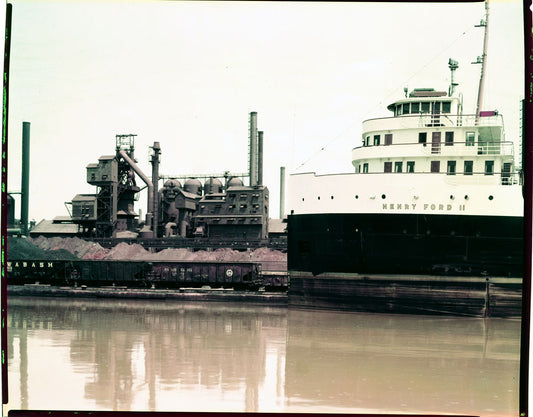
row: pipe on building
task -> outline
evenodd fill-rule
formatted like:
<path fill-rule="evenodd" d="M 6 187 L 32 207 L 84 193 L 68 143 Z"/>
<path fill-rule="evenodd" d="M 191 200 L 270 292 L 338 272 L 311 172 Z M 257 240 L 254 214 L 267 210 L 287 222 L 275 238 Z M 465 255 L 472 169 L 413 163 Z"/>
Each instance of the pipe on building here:
<path fill-rule="evenodd" d="M 154 188 L 153 184 L 150 180 L 140 169 L 124 150 L 119 150 L 118 153 L 130 166 L 134 171 L 144 181 L 148 188 L 148 199 L 146 219 L 147 225 L 149 222 L 152 226 L 152 231 L 154 231 L 152 215 L 153 206 Z"/>
<path fill-rule="evenodd" d="M 30 122 L 23 122 L 22 143 L 22 158 L 21 193 L 21 227 L 23 235 L 28 235 L 29 215 L 29 181 L 30 159 Z"/>
<path fill-rule="evenodd" d="M 280 211 L 279 216 L 280 214 L 280 219 L 284 219 L 285 194 L 285 167 L 280 167 Z"/>
<path fill-rule="evenodd" d="M 262 184 L 263 186 L 263 132 L 259 130 L 258 135 L 258 140 L 257 161 L 257 169 L 258 173 L 257 178 L 257 185 L 261 186 Z"/>

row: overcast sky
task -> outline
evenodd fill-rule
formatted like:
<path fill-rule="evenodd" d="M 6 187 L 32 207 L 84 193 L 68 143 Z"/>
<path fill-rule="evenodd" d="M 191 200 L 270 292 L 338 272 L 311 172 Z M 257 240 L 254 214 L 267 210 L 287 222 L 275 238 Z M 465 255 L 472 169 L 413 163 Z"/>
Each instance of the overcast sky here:
<path fill-rule="evenodd" d="M 160 174 L 172 175 L 247 172 L 249 111 L 258 112 L 258 129 L 264 131 L 264 182 L 271 194 L 270 217 L 279 217 L 279 166 L 286 166 L 288 172 L 352 172 L 351 149 L 361 144 L 361 123 L 368 118 L 388 116 L 386 105 L 403 95 L 403 88 L 431 87 L 446 91 L 451 78 L 447 65 L 449 57 L 460 62 L 455 76 L 465 100 L 465 112 L 475 111 L 480 66 L 471 64 L 482 52 L 483 30 L 474 27 L 484 16 L 484 3 L 452 3 L 262 2 L 26 1 L 14 0 L 13 5 L 10 81 L 8 191 L 20 191 L 22 121 L 31 122 L 30 219 L 40 220 L 68 214 L 64 204 L 80 193 L 94 193 L 96 189 L 86 183 L 86 166 L 104 155 L 114 155 L 116 134 L 137 134 L 135 155 L 140 168 L 150 177 L 149 146 L 159 140 L 162 149 Z M 485 110 L 498 109 L 504 116 L 508 140 L 519 141 L 519 110 L 523 92 L 523 31 L 521 0 L 492 0 L 490 6 Z M 147 213 L 145 191 L 134 209 Z M 17 196 L 16 217 L 21 213 Z"/>

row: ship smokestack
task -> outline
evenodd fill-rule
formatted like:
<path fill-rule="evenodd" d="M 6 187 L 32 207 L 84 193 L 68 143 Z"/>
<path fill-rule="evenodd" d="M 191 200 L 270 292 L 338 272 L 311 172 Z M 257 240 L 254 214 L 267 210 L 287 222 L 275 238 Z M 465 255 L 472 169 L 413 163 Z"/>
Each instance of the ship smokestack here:
<path fill-rule="evenodd" d="M 30 122 L 23 122 L 22 143 L 22 158 L 21 193 L 21 224 L 22 234 L 28 236 L 29 198 L 29 180 L 30 158 Z"/>

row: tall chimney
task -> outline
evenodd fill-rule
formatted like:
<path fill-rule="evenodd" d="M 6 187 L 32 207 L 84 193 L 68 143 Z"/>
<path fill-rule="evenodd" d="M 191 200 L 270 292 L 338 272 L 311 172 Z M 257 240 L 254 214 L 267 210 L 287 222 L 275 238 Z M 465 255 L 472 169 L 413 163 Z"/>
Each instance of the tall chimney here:
<path fill-rule="evenodd" d="M 23 122 L 22 143 L 22 158 L 21 193 L 21 226 L 23 235 L 28 235 L 28 227 L 29 223 L 28 219 L 29 207 L 29 180 L 30 158 L 30 122 Z"/>
<path fill-rule="evenodd" d="M 249 175 L 250 181 L 249 185 L 253 186 L 257 184 L 257 121 L 257 112 L 251 112 L 250 115 L 249 141 Z"/>
<path fill-rule="evenodd" d="M 152 212 L 152 225 L 153 237 L 156 238 L 158 237 L 159 209 L 158 205 L 159 195 L 158 183 L 159 181 L 159 156 L 161 152 L 160 149 L 160 143 L 155 141 L 152 147 L 153 151 L 151 158 L 152 168 L 152 178 L 153 190 L 152 188 L 153 196 L 152 201 L 153 205 Z"/>
<path fill-rule="evenodd" d="M 280 214 L 280 219 L 283 219 L 284 217 L 285 194 L 285 167 L 280 167 Z"/>
<path fill-rule="evenodd" d="M 259 130 L 258 135 L 258 141 L 257 162 L 257 169 L 258 173 L 257 178 L 257 185 L 261 186 L 262 184 L 263 186 L 263 132 Z"/>

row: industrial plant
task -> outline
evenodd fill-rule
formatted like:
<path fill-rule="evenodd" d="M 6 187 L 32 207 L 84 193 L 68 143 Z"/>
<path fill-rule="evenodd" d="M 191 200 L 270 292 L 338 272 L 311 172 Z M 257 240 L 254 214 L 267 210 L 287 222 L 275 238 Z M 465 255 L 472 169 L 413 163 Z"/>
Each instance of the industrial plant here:
<path fill-rule="evenodd" d="M 269 244 L 269 190 L 263 183 L 263 133 L 257 129 L 257 112 L 251 112 L 249 116 L 249 157 L 247 173 L 232 173 L 228 171 L 220 174 L 160 175 L 159 168 L 162 151 L 159 141 L 150 146 L 151 179 L 137 166 L 135 156 L 135 134 L 116 134 L 115 154 L 101 156 L 97 162 L 86 165 L 86 181 L 97 189 L 94 194 L 76 194 L 68 204 L 70 218 L 55 218 L 56 229 L 68 225 L 70 232 L 65 234 L 91 240 L 106 240 L 109 246 L 115 239 L 135 241 L 152 248 L 190 246 L 192 240 L 201 246 L 216 243 L 220 245 L 227 243 L 257 247 Z M 27 213 L 27 201 L 22 191 L 21 234 L 28 234 Z M 142 192 L 147 192 L 147 206 L 144 218 L 135 209 L 134 205 Z M 47 234 L 38 224 L 31 234 Z M 48 235 L 62 236 L 61 232 L 53 233 L 53 225 L 49 224 Z M 14 209 L 11 203 L 10 222 L 12 228 L 14 221 Z M 275 227 L 276 233 L 280 231 L 281 220 Z M 159 187 L 160 179 L 164 184 Z M 29 138 L 22 142 L 29 143 Z"/>

